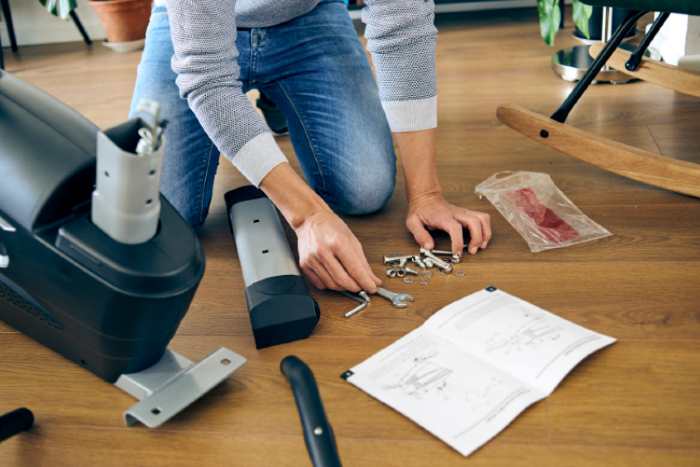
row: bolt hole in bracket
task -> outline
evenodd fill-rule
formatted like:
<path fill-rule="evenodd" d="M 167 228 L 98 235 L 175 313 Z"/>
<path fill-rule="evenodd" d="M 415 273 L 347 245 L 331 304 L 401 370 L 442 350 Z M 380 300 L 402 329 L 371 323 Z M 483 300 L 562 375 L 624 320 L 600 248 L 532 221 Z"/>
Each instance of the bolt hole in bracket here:
<path fill-rule="evenodd" d="M 231 375 L 246 362 L 245 358 L 226 348 L 220 348 L 196 364 L 180 354 L 168 349 L 158 363 L 138 373 L 124 374 L 115 382 L 116 386 L 140 401 L 128 409 L 124 414 L 125 423 L 130 426 L 140 423 L 150 428 L 157 428 L 196 401 Z"/>

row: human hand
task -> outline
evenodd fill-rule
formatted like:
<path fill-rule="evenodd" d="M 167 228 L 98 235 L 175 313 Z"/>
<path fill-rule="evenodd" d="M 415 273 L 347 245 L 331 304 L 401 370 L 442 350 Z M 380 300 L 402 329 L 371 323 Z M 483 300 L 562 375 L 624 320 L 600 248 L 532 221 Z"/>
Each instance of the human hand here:
<path fill-rule="evenodd" d="M 441 194 L 437 192 L 411 199 L 406 222 L 406 226 L 420 246 L 427 249 L 431 249 L 435 247 L 433 238 L 427 229 L 440 229 L 449 234 L 451 241 L 451 251 L 461 256 L 464 248 L 463 227 L 468 228 L 471 239 L 468 246 L 468 252 L 473 255 L 480 249 L 486 248 L 492 236 L 490 218 L 488 214 L 459 207 L 447 202 Z"/>
<path fill-rule="evenodd" d="M 323 209 L 313 213 L 307 217 L 294 229 L 298 239 L 298 247 L 301 269 L 313 285 L 320 289 L 346 290 L 354 292 L 364 290 L 374 294 L 381 281 L 373 272 L 368 263 L 361 244 L 345 223 L 336 215 L 332 211 Z"/>

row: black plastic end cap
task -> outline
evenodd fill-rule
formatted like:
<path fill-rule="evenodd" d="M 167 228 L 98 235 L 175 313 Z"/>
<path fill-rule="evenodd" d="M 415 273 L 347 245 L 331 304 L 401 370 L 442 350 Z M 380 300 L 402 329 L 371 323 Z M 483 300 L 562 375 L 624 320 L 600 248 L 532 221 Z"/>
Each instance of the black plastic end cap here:
<path fill-rule="evenodd" d="M 0 442 L 23 431 L 31 429 L 34 423 L 34 416 L 31 410 L 24 408 L 19 408 L 0 417 Z"/>
<path fill-rule="evenodd" d="M 258 349 L 293 341 L 306 338 L 311 335 L 320 318 L 320 310 L 317 303 L 310 294 L 307 286 L 302 277 L 294 275 L 287 276 L 277 276 L 259 281 L 246 288 L 246 296 L 254 338 Z"/>

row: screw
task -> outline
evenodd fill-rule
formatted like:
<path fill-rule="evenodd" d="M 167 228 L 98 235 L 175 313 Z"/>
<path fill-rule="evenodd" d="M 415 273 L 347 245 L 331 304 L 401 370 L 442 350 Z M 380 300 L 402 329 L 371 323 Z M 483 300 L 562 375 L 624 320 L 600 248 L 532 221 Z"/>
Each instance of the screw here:
<path fill-rule="evenodd" d="M 412 261 L 421 268 L 424 269 L 428 268 L 427 267 L 427 266 L 423 260 L 419 255 L 416 255 L 412 257 Z"/>
<path fill-rule="evenodd" d="M 390 264 L 401 263 L 402 261 L 406 262 L 412 259 L 413 257 L 412 255 L 409 255 L 405 256 L 384 256 L 383 258 L 383 262 L 385 265 Z"/>
<path fill-rule="evenodd" d="M 431 259 L 433 263 L 445 273 L 450 273 L 453 269 L 453 265 L 444 261 L 431 253 L 431 251 L 421 247 L 420 252 L 429 259 Z"/>
<path fill-rule="evenodd" d="M 462 258 L 460 254 L 455 254 L 454 255 L 452 251 L 444 250 L 437 250 L 433 249 L 435 250 L 430 250 L 433 255 L 446 256 L 450 257 L 450 261 L 454 264 L 460 263 Z"/>

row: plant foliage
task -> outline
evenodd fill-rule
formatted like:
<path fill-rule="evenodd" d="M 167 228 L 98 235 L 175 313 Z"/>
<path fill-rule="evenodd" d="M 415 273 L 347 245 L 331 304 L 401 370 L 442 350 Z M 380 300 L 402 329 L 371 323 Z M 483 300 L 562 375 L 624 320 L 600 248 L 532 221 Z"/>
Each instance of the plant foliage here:
<path fill-rule="evenodd" d="M 77 8 L 77 0 L 39 0 L 42 5 L 46 8 L 48 12 L 55 16 L 65 19 L 69 16 L 70 12 Z"/>
<path fill-rule="evenodd" d="M 548 45 L 552 46 L 560 26 L 562 13 L 559 4 L 559 0 L 537 0 L 540 29 L 541 36 Z M 586 38 L 589 38 L 589 29 L 588 24 L 593 11 L 593 7 L 584 3 L 580 0 L 572 0 L 572 12 L 573 20 L 577 28 L 583 33 Z"/>

